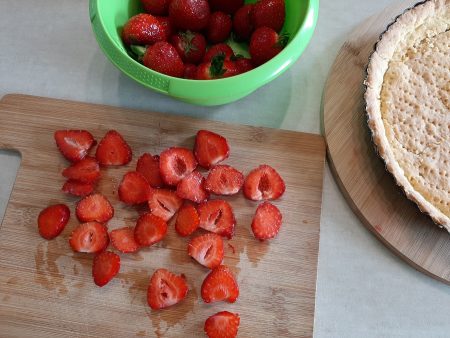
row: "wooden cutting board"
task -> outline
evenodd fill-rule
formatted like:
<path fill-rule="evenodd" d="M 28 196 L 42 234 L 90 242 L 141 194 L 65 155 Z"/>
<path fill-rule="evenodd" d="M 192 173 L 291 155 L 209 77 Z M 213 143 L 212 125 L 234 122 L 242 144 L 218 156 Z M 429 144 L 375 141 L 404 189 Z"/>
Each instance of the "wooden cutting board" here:
<path fill-rule="evenodd" d="M 376 154 L 370 138 L 370 132 L 367 126 L 363 95 L 363 82 L 368 59 L 379 36 L 393 19 L 407 8 L 414 5 L 417 1 L 403 1 L 388 8 L 379 14 L 366 20 L 354 30 L 342 47 L 330 72 L 324 94 L 324 129 L 328 147 L 328 156 L 333 173 L 351 207 L 369 229 L 387 246 L 396 254 L 417 269 L 445 283 L 450 284 L 450 235 L 432 222 L 430 218 L 419 212 L 418 208 L 404 196 Z"/>
<path fill-rule="evenodd" d="M 313 332 L 314 312 L 325 145 L 322 136 L 288 131 L 227 124 L 170 115 L 21 95 L 7 95 L 0 103 L 0 148 L 14 149 L 21 153 L 22 161 L 0 230 L 0 336 L 17 337 L 129 337 L 137 336 L 160 337 L 202 337 L 204 319 L 217 312 L 225 310 L 237 312 L 241 315 L 240 337 L 311 337 Z M 64 180 L 60 173 L 68 164 L 59 153 L 54 143 L 53 132 L 59 129 L 88 129 L 98 141 L 109 129 L 119 130 L 134 150 L 133 160 L 127 167 L 102 169 L 102 177 L 97 190 L 109 197 L 115 209 L 115 216 L 109 223 L 109 229 L 134 225 L 138 213 L 135 208 L 126 206 L 117 199 L 117 187 L 123 174 L 134 168 L 138 157 L 145 152 L 158 153 L 172 145 L 192 147 L 195 133 L 200 129 L 210 129 L 227 137 L 231 147 L 231 157 L 225 162 L 247 173 L 262 162 L 273 165 L 286 181 L 287 189 L 282 199 L 274 202 L 283 213 L 283 226 L 277 238 L 269 242 L 259 242 L 253 238 L 250 225 L 257 203 L 246 200 L 241 195 L 227 198 L 234 208 L 237 224 L 236 236 L 226 244 L 224 263 L 236 273 L 240 289 L 240 297 L 236 303 L 203 304 L 200 295 L 200 286 L 208 271 L 191 260 L 187 253 L 187 239 L 179 237 L 171 225 L 167 237 L 159 244 L 134 254 L 120 254 L 122 261 L 120 274 L 102 289 L 94 285 L 91 275 L 92 256 L 71 252 L 67 239 L 77 222 L 73 212 L 76 199 L 65 195 L 60 190 Z M 149 279 L 154 269 L 164 267 L 178 274 L 185 273 L 190 290 L 184 301 L 166 310 L 152 311 L 146 303 L 146 292 Z M 60 202 L 66 203 L 72 211 L 71 220 L 61 236 L 50 242 L 37 235 L 36 220 L 39 212 L 47 205 Z"/>

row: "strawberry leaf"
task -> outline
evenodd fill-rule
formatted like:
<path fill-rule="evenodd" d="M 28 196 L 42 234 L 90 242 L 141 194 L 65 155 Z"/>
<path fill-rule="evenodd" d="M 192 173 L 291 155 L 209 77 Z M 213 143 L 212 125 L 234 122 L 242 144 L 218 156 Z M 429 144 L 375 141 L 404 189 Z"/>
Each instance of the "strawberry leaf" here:
<path fill-rule="evenodd" d="M 277 46 L 282 48 L 286 47 L 286 46 L 288 42 L 290 37 L 288 33 L 284 33 L 280 35 L 278 39 Z"/>
<path fill-rule="evenodd" d="M 217 78 L 222 76 L 226 71 L 223 67 L 225 59 L 225 53 L 222 52 L 213 57 L 209 71 L 212 78 Z"/>

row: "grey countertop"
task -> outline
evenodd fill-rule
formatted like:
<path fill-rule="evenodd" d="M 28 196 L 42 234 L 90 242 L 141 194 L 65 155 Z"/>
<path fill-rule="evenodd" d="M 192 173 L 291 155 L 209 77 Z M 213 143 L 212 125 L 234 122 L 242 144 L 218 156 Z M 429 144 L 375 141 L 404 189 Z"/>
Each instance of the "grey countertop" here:
<path fill-rule="evenodd" d="M 0 96 L 9 93 L 21 93 L 174 113 L 224 121 L 319 133 L 322 90 L 330 67 L 340 47 L 352 29 L 365 18 L 380 11 L 393 1 L 387 0 L 321 0 L 318 25 L 311 43 L 298 62 L 282 76 L 238 102 L 219 107 L 205 108 L 184 104 L 145 89 L 122 74 L 106 59 L 99 49 L 91 32 L 87 0 L 43 0 L 32 2 L 25 0 L 0 0 Z M 450 288 L 416 271 L 393 254 L 369 233 L 349 208 L 327 168 L 325 172 L 315 322 L 315 337 L 450 337 Z M 4 212 L 19 160 L 17 155 L 0 150 L 0 218 Z"/>

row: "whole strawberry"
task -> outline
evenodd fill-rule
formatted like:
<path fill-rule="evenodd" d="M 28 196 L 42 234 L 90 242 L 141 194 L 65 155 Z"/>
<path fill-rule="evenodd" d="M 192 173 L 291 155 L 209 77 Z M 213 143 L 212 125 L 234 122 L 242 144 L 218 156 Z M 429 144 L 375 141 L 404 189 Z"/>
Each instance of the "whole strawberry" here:
<path fill-rule="evenodd" d="M 196 79 L 197 67 L 196 65 L 187 63 L 186 65 L 185 63 L 185 69 L 183 77 L 186 79 Z"/>
<path fill-rule="evenodd" d="M 229 77 L 234 76 L 239 74 L 239 71 L 234 62 L 225 59 L 225 54 L 221 53 L 221 54 L 217 55 L 213 58 L 211 62 L 201 63 L 197 68 L 197 72 L 196 79 L 201 80 L 209 80 Z"/>
<path fill-rule="evenodd" d="M 231 17 L 227 14 L 223 12 L 218 11 L 211 14 L 207 28 L 207 38 L 210 43 L 219 43 L 225 41 L 229 36 L 231 32 L 232 26 L 232 22 Z"/>
<path fill-rule="evenodd" d="M 236 58 L 235 63 L 239 71 L 239 73 L 244 73 L 249 71 L 253 69 L 254 67 L 252 62 L 251 59 L 246 58 L 242 57 L 238 57 L 240 58 Z"/>
<path fill-rule="evenodd" d="M 184 65 L 182 60 L 178 54 L 176 50 L 170 43 L 166 42 L 158 42 L 151 46 L 148 47 L 143 59 L 143 64 L 147 67 L 156 71 L 170 76 L 177 77 L 182 77 L 184 73 Z"/>
<path fill-rule="evenodd" d="M 169 7 L 169 16 L 173 24 L 179 29 L 184 30 L 199 31 L 205 28 L 208 24 L 209 19 L 210 15 L 210 10 L 209 5 L 207 0 L 171 0 Z"/>
<path fill-rule="evenodd" d="M 284 0 L 260 0 L 255 4 L 253 9 L 251 13 L 251 19 L 254 27 L 257 28 L 265 26 L 274 29 L 277 33 L 281 30 L 284 24 L 285 18 L 285 4 Z"/>
<path fill-rule="evenodd" d="M 276 31 L 270 28 L 266 27 L 260 27 L 252 34 L 249 46 L 249 51 L 254 65 L 258 66 L 268 61 L 278 54 L 285 46 L 287 42 L 287 36 L 283 35 L 279 36 Z"/>
<path fill-rule="evenodd" d="M 163 16 L 156 17 L 162 26 L 166 41 L 170 41 L 169 40 L 172 35 L 174 31 L 174 29 L 172 24 L 170 21 L 169 17 Z"/>
<path fill-rule="evenodd" d="M 193 32 L 189 31 L 183 32 L 179 32 L 171 38 L 171 42 L 184 62 L 195 64 L 200 63 L 204 56 L 206 49 L 206 41 L 203 35 L 199 33 Z"/>
<path fill-rule="evenodd" d="M 214 45 L 209 48 L 204 57 L 203 60 L 204 63 L 211 62 L 214 57 L 220 54 L 224 54 L 225 56 L 225 60 L 229 60 L 234 56 L 234 52 L 232 48 L 228 45 L 225 43 L 221 43 Z"/>
<path fill-rule="evenodd" d="M 166 15 L 168 14 L 169 0 L 141 0 L 142 5 L 145 11 L 153 15 Z"/>
<path fill-rule="evenodd" d="M 254 6 L 253 4 L 247 4 L 240 8 L 236 13 L 233 18 L 233 29 L 237 39 L 244 41 L 249 39 L 254 29 L 253 24 L 251 20 L 250 14 Z"/>
<path fill-rule="evenodd" d="M 156 42 L 165 40 L 165 36 L 164 29 L 158 19 L 150 14 L 141 13 L 132 17 L 128 21 L 124 26 L 122 33 L 122 39 L 125 44 L 130 45 L 147 45 L 152 44 Z"/>
<path fill-rule="evenodd" d="M 244 5 L 244 0 L 209 0 L 210 5 L 213 11 L 221 11 L 231 15 L 235 13 L 238 9 Z"/>

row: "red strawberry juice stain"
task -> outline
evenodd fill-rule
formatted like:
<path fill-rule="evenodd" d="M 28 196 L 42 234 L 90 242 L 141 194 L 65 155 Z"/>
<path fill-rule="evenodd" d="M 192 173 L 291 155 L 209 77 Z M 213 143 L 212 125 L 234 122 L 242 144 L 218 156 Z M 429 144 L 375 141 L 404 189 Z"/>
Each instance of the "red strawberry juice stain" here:
<path fill-rule="evenodd" d="M 139 330 L 136 334 L 136 336 L 141 337 L 145 337 L 146 335 L 146 331 L 142 330 L 140 332 Z"/>
<path fill-rule="evenodd" d="M 374 226 L 374 229 L 379 233 L 383 232 L 383 229 L 381 225 L 378 224 Z"/>
<path fill-rule="evenodd" d="M 7 284 L 8 285 L 17 285 L 19 281 L 19 277 L 15 276 L 17 277 L 12 277 L 8 279 Z"/>
<path fill-rule="evenodd" d="M 3 302 L 7 302 L 12 298 L 8 295 L 7 295 L 3 297 L 2 300 Z"/>
<path fill-rule="evenodd" d="M 228 243 L 228 246 L 231 250 L 233 254 L 233 256 L 236 252 L 235 248 L 232 244 Z"/>
<path fill-rule="evenodd" d="M 120 279 L 123 287 L 128 287 L 128 291 L 131 297 L 130 300 L 130 304 L 134 304 L 136 303 L 144 306 L 148 306 L 146 301 L 147 289 L 150 278 L 148 271 L 143 269 L 134 269 L 127 272 L 119 272 L 116 278 Z"/>

